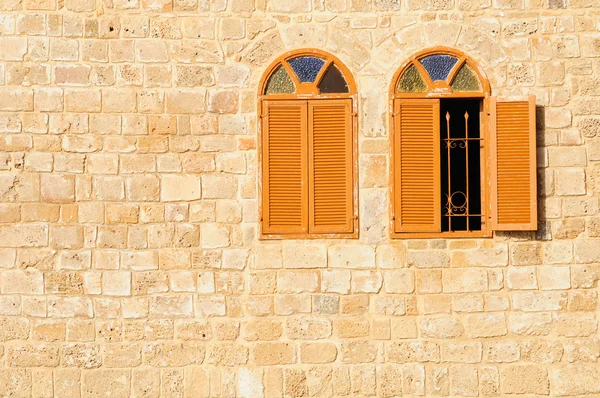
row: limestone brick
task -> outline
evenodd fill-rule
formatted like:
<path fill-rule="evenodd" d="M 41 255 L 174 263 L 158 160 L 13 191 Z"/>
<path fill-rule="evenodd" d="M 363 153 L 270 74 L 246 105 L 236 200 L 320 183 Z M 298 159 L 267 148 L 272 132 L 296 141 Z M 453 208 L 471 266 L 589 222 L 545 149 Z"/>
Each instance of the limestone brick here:
<path fill-rule="evenodd" d="M 598 396 L 598 326 L 600 143 L 600 81 L 595 75 L 600 49 L 596 17 L 599 5 L 585 0 L 322 0 L 0 0 L 0 343 L 0 396 L 73 397 L 127 396 L 146 397 L 457 396 Z M 390 238 L 390 115 L 387 95 L 393 73 L 414 53 L 439 44 L 465 52 L 489 80 L 492 94 L 507 97 L 536 94 L 539 227 L 537 233 L 499 231 L 488 237 Z M 358 151 L 353 155 L 358 179 L 359 239 L 266 239 L 260 234 L 263 118 L 257 93 L 262 74 L 276 58 L 299 47 L 326 49 L 347 65 L 359 88 L 355 100 Z"/>
<path fill-rule="evenodd" d="M 549 394 L 549 381 L 547 371 L 544 369 L 536 366 L 520 365 L 515 365 L 504 369 L 501 373 L 501 380 L 504 392 L 508 394 L 525 394 L 529 393 L 538 394 Z"/>

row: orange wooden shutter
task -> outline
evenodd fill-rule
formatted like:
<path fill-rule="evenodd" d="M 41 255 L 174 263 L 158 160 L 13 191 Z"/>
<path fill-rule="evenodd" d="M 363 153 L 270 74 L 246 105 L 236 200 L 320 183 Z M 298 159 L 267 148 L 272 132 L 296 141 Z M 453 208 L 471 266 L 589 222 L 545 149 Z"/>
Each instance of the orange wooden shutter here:
<path fill-rule="evenodd" d="M 396 99 L 394 105 L 394 224 L 396 232 L 441 232 L 441 214 L 440 149 L 441 145 L 440 136 L 440 114 L 439 99 L 418 99 L 414 100 Z"/>
<path fill-rule="evenodd" d="M 341 100 L 316 100 L 308 102 L 309 156 L 309 199 L 310 221 L 309 232 L 314 233 L 346 233 L 353 232 L 353 164 L 352 103 L 348 98 Z"/>
<path fill-rule="evenodd" d="M 308 229 L 308 222 L 307 127 L 307 101 L 264 101 L 263 106 L 263 208 L 263 233 L 305 233 Z"/>
<path fill-rule="evenodd" d="M 493 230 L 537 230 L 536 156 L 536 141 L 535 96 L 529 96 L 524 98 L 510 99 L 491 97 L 490 107 L 491 113 L 490 128 L 491 158 L 491 206 L 492 226 Z"/>

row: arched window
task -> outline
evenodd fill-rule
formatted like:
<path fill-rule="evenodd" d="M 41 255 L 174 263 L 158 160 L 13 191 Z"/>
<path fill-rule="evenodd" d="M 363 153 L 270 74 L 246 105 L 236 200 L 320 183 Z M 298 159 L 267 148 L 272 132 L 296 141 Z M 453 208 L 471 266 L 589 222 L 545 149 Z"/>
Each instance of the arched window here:
<path fill-rule="evenodd" d="M 492 97 L 489 83 L 476 63 L 461 52 L 447 47 L 436 47 L 413 55 L 403 64 L 395 75 L 390 90 L 392 108 L 392 184 L 391 219 L 392 237 L 405 237 L 490 236 L 493 230 L 537 230 L 535 136 L 535 97 L 517 98 Z"/>
<path fill-rule="evenodd" d="M 316 49 L 307 49 L 292 52 L 279 57 L 267 70 L 261 82 L 259 91 L 261 177 L 261 238 L 348 237 L 358 237 L 357 183 L 356 88 L 350 72 L 336 57 Z"/>

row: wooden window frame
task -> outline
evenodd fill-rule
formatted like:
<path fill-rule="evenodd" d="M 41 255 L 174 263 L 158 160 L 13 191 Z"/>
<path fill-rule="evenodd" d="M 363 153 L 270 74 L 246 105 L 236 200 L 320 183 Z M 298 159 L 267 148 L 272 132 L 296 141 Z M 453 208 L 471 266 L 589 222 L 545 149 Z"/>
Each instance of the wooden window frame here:
<path fill-rule="evenodd" d="M 390 216 L 389 225 L 391 238 L 398 239 L 457 238 L 485 238 L 493 236 L 490 204 L 492 199 L 490 195 L 491 189 L 488 179 L 491 173 L 490 156 L 490 103 L 491 91 L 489 82 L 479 65 L 464 53 L 453 48 L 442 46 L 437 46 L 417 53 L 406 59 L 394 75 L 389 91 L 389 120 L 390 138 L 389 142 L 390 174 L 389 180 L 390 194 Z M 396 186 L 395 159 L 397 149 L 396 118 L 396 100 L 441 99 L 450 99 L 450 98 L 482 100 L 482 105 L 480 115 L 480 134 L 483 139 L 483 155 L 481 160 L 482 220 L 482 229 L 478 231 L 417 232 L 397 232 L 395 216 L 397 209 L 396 190 L 400 188 Z M 433 82 L 419 60 L 430 55 L 449 55 L 458 58 L 458 62 L 452 68 L 446 80 Z M 453 92 L 450 85 L 463 64 L 469 65 L 480 80 L 482 91 L 478 92 Z M 427 86 L 427 91 L 419 93 L 396 93 L 397 84 L 404 73 L 411 65 L 415 66 L 421 74 Z"/>
<path fill-rule="evenodd" d="M 350 70 L 336 56 L 315 48 L 306 48 L 288 52 L 275 59 L 266 70 L 262 77 L 258 86 L 258 141 L 257 145 L 258 159 L 258 207 L 260 227 L 259 240 L 304 239 L 359 239 L 358 162 L 358 136 L 357 107 L 358 99 L 356 83 Z M 352 231 L 345 233 L 265 233 L 264 228 L 264 223 L 265 190 L 263 152 L 265 148 L 263 126 L 263 120 L 266 116 L 265 101 L 271 102 L 282 101 L 299 101 L 307 102 L 332 99 L 347 99 L 351 101 L 352 157 L 352 194 Z M 287 61 L 300 56 L 313 56 L 323 59 L 325 63 L 313 83 L 301 83 Z M 348 93 L 329 93 L 321 94 L 317 87 L 330 64 L 335 65 L 343 75 L 348 86 Z M 265 94 L 270 75 L 281 65 L 286 69 L 296 88 L 296 94 Z M 307 196 L 306 207 L 310 206 L 311 200 Z M 309 215 L 309 224 L 311 223 Z"/>

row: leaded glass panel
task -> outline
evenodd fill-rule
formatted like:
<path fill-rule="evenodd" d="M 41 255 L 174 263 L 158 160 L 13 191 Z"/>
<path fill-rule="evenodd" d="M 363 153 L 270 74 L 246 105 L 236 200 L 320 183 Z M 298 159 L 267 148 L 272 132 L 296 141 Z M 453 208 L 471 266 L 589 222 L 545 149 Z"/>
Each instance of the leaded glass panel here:
<path fill-rule="evenodd" d="M 293 94 L 295 91 L 295 87 L 293 82 L 286 69 L 281 65 L 280 65 L 270 77 L 267 86 L 266 90 L 266 94 Z"/>
<path fill-rule="evenodd" d="M 456 63 L 457 63 L 458 59 L 454 57 L 447 55 L 431 55 L 426 57 L 419 60 L 430 76 L 432 81 L 441 80 L 445 80 Z"/>
<path fill-rule="evenodd" d="M 400 79 L 397 86 L 396 91 L 398 92 L 415 93 L 424 92 L 427 90 L 427 86 L 423 78 L 420 73 L 414 65 L 410 65 L 408 69 L 404 73 Z"/>
<path fill-rule="evenodd" d="M 453 91 L 459 92 L 482 91 L 481 85 L 479 79 L 476 74 L 470 66 L 465 63 L 461 68 L 454 79 L 452 86 Z"/>
<path fill-rule="evenodd" d="M 348 85 L 342 74 L 338 68 L 333 64 L 331 64 L 323 76 L 318 86 L 320 93 L 349 93 Z"/>
<path fill-rule="evenodd" d="M 319 58 L 310 56 L 304 56 L 291 59 L 288 62 L 296 74 L 300 82 L 314 82 L 319 72 L 324 65 L 325 61 Z"/>

